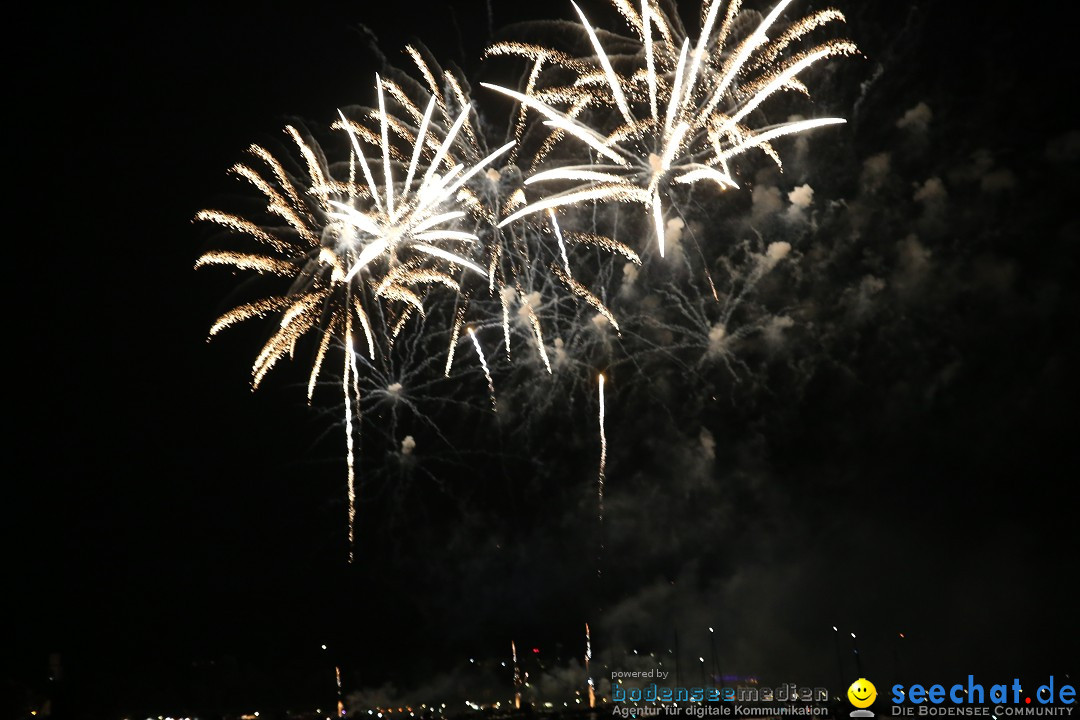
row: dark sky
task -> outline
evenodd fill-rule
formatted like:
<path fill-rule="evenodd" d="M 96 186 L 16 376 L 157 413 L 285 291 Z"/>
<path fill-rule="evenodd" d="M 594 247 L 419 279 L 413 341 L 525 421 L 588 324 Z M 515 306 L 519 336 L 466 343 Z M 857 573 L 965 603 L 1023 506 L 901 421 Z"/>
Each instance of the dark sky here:
<path fill-rule="evenodd" d="M 859 633 L 868 677 L 965 675 L 970 671 L 1036 677 L 1077 672 L 1076 563 L 1076 352 L 1078 224 L 1073 202 L 1080 174 L 1080 127 L 1066 109 L 1076 70 L 1062 22 L 998 3 L 840 2 L 864 58 L 834 61 L 810 83 L 819 108 L 851 122 L 786 146 L 784 175 L 750 163 L 745 188 L 704 231 L 718 256 L 744 262 L 773 242 L 790 242 L 793 253 L 756 288 L 732 321 L 754 332 L 733 348 L 735 364 L 641 357 L 647 377 L 623 369 L 610 387 L 605 575 L 595 578 L 596 401 L 589 378 L 547 387 L 521 372 L 499 375 L 506 411 L 498 423 L 485 414 L 485 386 L 444 388 L 470 407 L 436 403 L 427 409 L 446 440 L 410 417 L 365 434 L 357 563 L 344 563 L 344 448 L 332 393 L 308 409 L 302 387 L 307 354 L 250 393 L 249 366 L 267 330 L 253 323 L 207 345 L 206 330 L 227 306 L 237 278 L 191 267 L 221 237 L 190 221 L 201 207 L 240 208 L 248 190 L 225 173 L 251 142 L 275 143 L 287 119 L 323 127 L 340 106 L 373 102 L 371 32 L 392 63 L 412 35 L 477 78 L 489 24 L 485 3 L 210 3 L 42 12 L 11 25 L 30 48 L 9 60 L 8 245 L 15 250 L 9 358 L 11 444 L 3 527 L 9 609 L 2 680 L 18 694 L 42 686 L 50 653 L 60 652 L 74 717 L 296 706 L 330 697 L 333 660 L 342 662 L 347 689 L 408 698 L 441 684 L 484 693 L 501 665 L 469 675 L 468 658 L 503 661 L 511 642 L 578 657 L 584 621 L 593 622 L 598 655 L 615 668 L 633 646 L 665 651 L 678 632 L 687 658 L 704 650 L 704 626 L 716 626 L 725 671 L 839 685 L 831 625 Z M 570 16 L 571 8 L 493 1 L 495 28 L 519 19 Z M 814 188 L 814 205 L 800 215 L 788 194 L 806 183 Z M 406 433 L 418 437 L 415 458 L 395 452 Z M 856 672 L 844 645 L 843 675 Z"/>

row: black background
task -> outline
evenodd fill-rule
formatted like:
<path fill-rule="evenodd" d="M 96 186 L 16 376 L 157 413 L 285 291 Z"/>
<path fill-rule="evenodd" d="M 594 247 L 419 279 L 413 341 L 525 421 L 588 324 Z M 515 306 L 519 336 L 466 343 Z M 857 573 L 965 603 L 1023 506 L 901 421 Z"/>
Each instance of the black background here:
<path fill-rule="evenodd" d="M 502 606 L 463 586 L 434 589 L 423 546 L 450 532 L 460 517 L 429 498 L 422 533 L 382 517 L 390 502 L 380 495 L 361 511 L 360 563 L 344 566 L 342 456 L 326 416 L 308 408 L 290 370 L 253 395 L 247 387 L 248 366 L 263 333 L 251 327 L 208 345 L 204 337 L 232 288 L 228 274 L 191 270 L 210 234 L 190 221 L 199 208 L 225 205 L 246 191 L 224 173 L 250 142 L 275 137 L 288 116 L 326 123 L 339 106 L 369 101 L 377 60 L 359 23 L 370 27 L 392 63 L 404 64 L 398 49 L 415 34 L 440 57 L 465 57 L 469 73 L 489 34 L 484 3 L 198 3 L 44 10 L 9 22 L 5 242 L 9 250 L 7 345 L 9 456 L 3 503 L 7 620 L 3 646 L 5 681 L 16 692 L 42 685 L 50 652 L 62 653 L 72 717 L 187 708 L 197 696 L 220 708 L 263 703 L 267 709 L 332 696 L 332 659 L 344 662 L 347 687 L 414 683 L 421 672 L 452 669 L 470 655 L 503 656 L 511 635 L 529 644 L 578 642 L 581 602 L 559 602 L 538 589 L 551 570 L 515 574 Z M 924 634 L 951 638 L 940 646 L 999 648 L 989 666 L 1006 673 L 1075 674 L 1078 640 L 1072 575 L 1076 572 L 1076 267 L 1075 167 L 1050 173 L 1043 158 L 1047 141 L 1077 127 L 1067 111 L 1076 65 L 1057 9 L 927 1 L 911 8 L 894 3 L 840 3 L 868 60 L 854 61 L 846 80 L 865 81 L 878 58 L 891 69 L 867 105 L 890 122 L 923 98 L 935 109 L 936 150 L 957 158 L 980 146 L 991 147 L 1020 177 L 995 235 L 971 240 L 1011 263 L 1017 277 L 1012 301 L 961 294 L 911 327 L 952 337 L 967 360 L 962 379 L 924 411 L 895 418 L 873 390 L 891 382 L 882 357 L 918 356 L 923 337 L 861 338 L 849 365 L 867 388 L 833 392 L 826 372 L 793 412 L 772 467 L 822 491 L 792 490 L 790 497 L 837 518 L 860 517 L 883 531 L 861 539 L 821 538 L 821 557 L 851 560 L 866 590 L 798 596 L 798 611 L 824 627 L 848 618 L 865 633 L 889 634 L 896 625 L 874 608 L 906 579 L 923 578 L 926 589 L 897 600 Z M 515 515 L 502 529 L 546 522 L 523 489 L 487 499 L 490 509 Z M 495 25 L 572 10 L 494 1 Z M 889 130 L 864 127 L 849 138 L 859 158 L 888 145 Z M 966 672 L 964 664 L 924 642 L 926 662 Z M 465 483 L 472 472 L 443 471 L 448 486 Z M 732 547 L 724 567 L 739 567 L 739 549 Z M 917 158 L 932 172 L 942 156 Z M 510 480 L 488 469 L 490 487 Z M 974 200 L 956 214 L 984 212 Z"/>

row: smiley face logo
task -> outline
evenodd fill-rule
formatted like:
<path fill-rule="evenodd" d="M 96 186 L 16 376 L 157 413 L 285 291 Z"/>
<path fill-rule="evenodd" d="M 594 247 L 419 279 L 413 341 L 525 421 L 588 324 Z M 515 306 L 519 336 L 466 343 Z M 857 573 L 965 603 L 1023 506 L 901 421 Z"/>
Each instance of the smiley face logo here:
<path fill-rule="evenodd" d="M 862 709 L 866 708 L 873 704 L 877 694 L 875 686 L 868 680 L 864 678 L 860 678 L 853 683 L 848 689 L 847 695 L 849 700 L 854 707 Z"/>

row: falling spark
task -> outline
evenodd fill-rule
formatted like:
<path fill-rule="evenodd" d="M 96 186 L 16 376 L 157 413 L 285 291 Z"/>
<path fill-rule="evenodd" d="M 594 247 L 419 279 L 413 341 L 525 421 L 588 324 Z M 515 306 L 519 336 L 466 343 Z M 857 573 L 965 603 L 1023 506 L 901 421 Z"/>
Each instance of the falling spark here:
<path fill-rule="evenodd" d="M 338 717 L 344 717 L 346 714 L 344 703 L 343 703 L 341 675 L 339 666 L 335 665 L 335 672 L 337 692 L 338 697 L 337 706 Z"/>
<path fill-rule="evenodd" d="M 463 324 L 467 306 L 463 303 L 459 308 L 455 315 L 455 319 L 452 330 L 447 359 L 444 370 L 444 377 L 449 377 L 456 351 L 457 342 L 459 338 L 461 328 Z"/>
<path fill-rule="evenodd" d="M 601 300 L 592 293 L 583 285 L 566 274 L 557 266 L 553 265 L 551 269 L 554 275 L 558 278 L 576 295 L 582 298 L 596 309 L 615 329 L 617 332 L 621 329 L 614 315 Z"/>
<path fill-rule="evenodd" d="M 597 484 L 599 539 L 596 563 L 597 575 L 598 579 L 602 577 L 604 546 L 604 490 L 606 475 L 607 445 L 606 431 L 605 380 L 605 375 L 601 372 L 598 376 L 598 399 L 599 403 L 598 416 L 598 422 L 601 445 Z"/>
<path fill-rule="evenodd" d="M 585 664 L 585 672 L 587 677 L 588 691 L 588 700 L 590 709 L 595 707 L 595 689 L 593 677 L 592 678 L 590 667 L 592 655 L 590 627 L 586 621 L 585 627 L 586 641 Z"/>
<path fill-rule="evenodd" d="M 603 523 L 604 511 L 604 491 L 607 455 L 607 442 L 605 424 L 605 376 L 601 372 L 598 376 L 598 387 L 599 409 L 598 421 L 601 444 L 598 478 L 598 499 L 599 521 Z"/>
<path fill-rule="evenodd" d="M 561 257 L 568 278 L 572 276 L 563 236 L 554 210 L 549 209 L 549 213 L 554 233 L 556 237 Z"/>
<path fill-rule="evenodd" d="M 514 694 L 515 709 L 520 709 L 521 705 L 521 693 L 522 679 L 516 651 L 516 643 L 512 640 L 511 645 L 512 651 Z"/>
<path fill-rule="evenodd" d="M 355 475 L 355 457 L 352 401 L 357 395 L 351 386 L 350 379 L 354 370 L 354 354 L 352 341 L 351 330 L 346 330 L 346 350 L 342 384 L 342 388 L 345 399 L 347 481 L 348 523 L 348 560 L 350 564 L 354 561 L 355 538 L 355 514 L 356 510 Z"/>
<path fill-rule="evenodd" d="M 497 408 L 495 390 L 492 376 L 488 365 L 477 336 L 472 327 L 467 329 L 471 338 L 477 355 L 487 381 L 492 407 L 493 411 L 497 412 Z"/>

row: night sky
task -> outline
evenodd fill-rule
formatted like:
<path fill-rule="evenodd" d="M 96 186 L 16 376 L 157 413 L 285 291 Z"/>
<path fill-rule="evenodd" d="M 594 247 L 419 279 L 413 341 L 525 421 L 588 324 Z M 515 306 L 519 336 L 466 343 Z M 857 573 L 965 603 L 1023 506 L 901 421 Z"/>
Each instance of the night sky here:
<path fill-rule="evenodd" d="M 7 618 L 0 679 L 15 717 L 47 682 L 50 654 L 61 654 L 67 717 L 115 717 L 329 706 L 336 662 L 355 706 L 377 701 L 510 697 L 509 641 L 550 658 L 546 692 L 573 695 L 588 620 L 600 662 L 630 668 L 627 650 L 667 652 L 678 634 L 684 665 L 696 668 L 714 626 L 720 668 L 727 673 L 839 687 L 857 677 L 849 639 L 838 654 L 832 626 L 858 634 L 865 676 L 944 682 L 975 672 L 1022 678 L 1077 677 L 1080 639 L 1076 608 L 1077 358 L 1080 126 L 1067 108 L 1078 68 L 1065 21 L 1036 8 L 995 3 L 835 1 L 864 57 L 832 60 L 809 76 L 814 101 L 791 106 L 850 120 L 783 145 L 784 174 L 755 157 L 743 166 L 744 190 L 719 198 L 705 234 L 717 257 L 744 258 L 756 242 L 789 242 L 793 252 L 757 286 L 734 321 L 758 329 L 734 348 L 732 365 L 643 358 L 649 376 L 615 371 L 609 388 L 604 573 L 596 579 L 596 403 L 593 377 L 554 384 L 524 372 L 497 374 L 502 417 L 491 417 L 482 376 L 436 390 L 450 399 L 423 408 L 441 432 L 407 414 L 392 428 L 376 413 L 364 433 L 356 564 L 346 565 L 344 455 L 340 402 L 330 391 L 305 404 L 307 345 L 252 394 L 249 368 L 270 327 L 253 322 L 205 342 L 211 322 L 229 308 L 239 276 L 192 265 L 223 236 L 191 220 L 202 207 L 242 210 L 255 195 L 226 172 L 251 142 L 280 143 L 286 121 L 324 128 L 339 107 L 372 103 L 378 48 L 398 67 L 413 36 L 476 80 L 499 76 L 508 65 L 478 62 L 491 28 L 540 17 L 572 18 L 570 3 L 518 3 L 451 3 L 205 3 L 38 12 L 8 25 L 29 48 L 9 59 L 7 244 L 15 251 L 8 348 L 9 456 L 3 517 Z M 596 23 L 618 28 L 615 13 L 597 1 L 584 6 Z M 494 116 L 507 106 L 476 85 L 477 101 Z M 792 191 L 811 185 L 814 203 L 801 209 Z M 416 452 L 400 454 L 403 436 L 416 436 Z"/>

